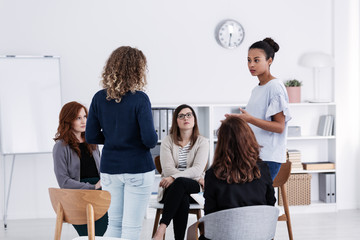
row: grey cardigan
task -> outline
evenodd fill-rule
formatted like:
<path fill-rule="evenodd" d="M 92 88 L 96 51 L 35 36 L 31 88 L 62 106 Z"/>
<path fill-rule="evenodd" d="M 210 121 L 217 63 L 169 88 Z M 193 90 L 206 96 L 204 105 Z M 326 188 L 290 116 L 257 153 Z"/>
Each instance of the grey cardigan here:
<path fill-rule="evenodd" d="M 95 185 L 86 182 L 80 182 L 80 159 L 76 152 L 71 149 L 69 145 L 64 143 L 63 140 L 57 140 L 53 148 L 53 153 L 54 169 L 58 184 L 59 184 L 60 188 L 75 189 L 95 189 Z M 100 153 L 98 147 L 93 151 L 93 157 L 95 162 L 99 173 Z"/>
<path fill-rule="evenodd" d="M 174 178 L 183 177 L 190 178 L 197 181 L 202 177 L 204 177 L 204 172 L 209 156 L 209 143 L 208 139 L 202 136 L 198 136 L 196 141 L 192 148 L 189 152 L 187 158 L 187 168 L 183 171 L 178 170 L 179 146 L 174 143 L 170 135 L 168 134 L 162 142 L 160 148 L 160 159 L 162 170 L 161 178 L 171 176 Z M 159 187 L 158 196 L 158 201 L 162 200 L 164 189 L 161 187 Z"/>

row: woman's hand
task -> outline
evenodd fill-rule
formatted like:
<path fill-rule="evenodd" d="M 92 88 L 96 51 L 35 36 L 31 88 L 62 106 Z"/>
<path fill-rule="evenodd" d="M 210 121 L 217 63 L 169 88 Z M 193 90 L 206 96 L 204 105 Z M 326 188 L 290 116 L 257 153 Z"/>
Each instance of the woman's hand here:
<path fill-rule="evenodd" d="M 239 108 L 241 113 L 239 114 L 225 114 L 225 117 L 234 116 L 242 119 L 246 121 L 246 122 L 258 127 L 266 131 L 278 133 L 280 133 L 280 134 L 284 131 L 285 127 L 285 116 L 283 112 L 280 112 L 276 114 L 271 117 L 271 121 L 264 120 L 262 119 L 256 118 L 249 114 L 246 110 Z"/>
<path fill-rule="evenodd" d="M 239 109 L 241 113 L 239 114 L 225 114 L 225 116 L 226 118 L 230 116 L 235 116 L 244 120 L 247 122 L 250 122 L 252 118 L 252 115 L 251 115 L 245 110 L 241 108 L 239 108 Z"/>
<path fill-rule="evenodd" d="M 101 187 L 101 180 L 99 180 L 95 185 L 95 189 L 100 189 Z"/>
<path fill-rule="evenodd" d="M 204 178 L 200 178 L 198 181 L 198 182 L 201 186 L 203 190 L 204 188 L 204 183 L 205 185 Z"/>
<path fill-rule="evenodd" d="M 174 181 L 175 179 L 173 177 L 169 176 L 170 177 L 166 177 L 161 180 L 159 186 L 164 188 L 165 189 L 169 187 Z"/>

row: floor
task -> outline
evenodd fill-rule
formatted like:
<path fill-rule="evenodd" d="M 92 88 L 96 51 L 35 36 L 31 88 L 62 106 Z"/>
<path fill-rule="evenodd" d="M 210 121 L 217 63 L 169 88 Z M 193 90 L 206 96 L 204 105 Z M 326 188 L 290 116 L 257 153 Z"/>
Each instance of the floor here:
<path fill-rule="evenodd" d="M 294 239 L 319 240 L 325 239 L 328 240 L 338 239 L 345 240 L 360 239 L 360 210 L 343 210 L 338 212 L 328 213 L 296 214 L 292 214 L 292 222 Z M 46 240 L 53 239 L 55 223 L 55 219 L 30 219 L 26 220 L 9 220 L 7 230 L 4 230 L 3 226 L 3 222 L 0 222 L 0 239 L 5 240 L 30 240 L 34 239 L 39 240 Z M 148 218 L 144 220 L 143 228 L 141 234 L 141 240 L 146 239 L 151 239 L 152 228 L 154 219 L 148 215 Z M 288 239 L 287 230 L 285 222 L 278 222 L 275 239 Z M 62 239 L 71 239 L 77 236 L 76 232 L 70 224 L 64 224 L 62 234 Z M 167 231 L 166 240 L 169 240 L 173 239 L 172 232 L 172 226 L 170 225 Z M 196 221 L 195 217 L 189 216 L 189 225 Z"/>

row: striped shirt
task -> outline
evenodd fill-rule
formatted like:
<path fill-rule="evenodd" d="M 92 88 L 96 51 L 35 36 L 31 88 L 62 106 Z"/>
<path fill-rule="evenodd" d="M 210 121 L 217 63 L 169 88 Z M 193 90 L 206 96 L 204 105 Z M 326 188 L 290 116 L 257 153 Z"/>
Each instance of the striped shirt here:
<path fill-rule="evenodd" d="M 187 157 L 190 150 L 190 147 L 191 143 L 189 142 L 186 146 L 182 147 L 180 145 L 179 150 L 179 163 L 178 168 L 180 171 L 184 171 L 186 169 L 187 165 Z"/>

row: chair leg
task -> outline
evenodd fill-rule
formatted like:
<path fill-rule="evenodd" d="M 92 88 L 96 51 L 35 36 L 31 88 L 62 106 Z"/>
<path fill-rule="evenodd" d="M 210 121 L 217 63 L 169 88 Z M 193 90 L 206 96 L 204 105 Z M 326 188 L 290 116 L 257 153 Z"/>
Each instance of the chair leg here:
<path fill-rule="evenodd" d="M 157 209 L 155 218 L 154 223 L 153 231 L 152 236 L 153 238 L 157 230 L 159 224 L 160 216 L 162 213 L 162 209 Z M 165 235 L 164 233 L 164 237 L 163 239 L 165 240 Z"/>
<path fill-rule="evenodd" d="M 196 212 L 197 219 L 198 221 L 201 217 L 201 211 L 199 208 Z"/>
<path fill-rule="evenodd" d="M 60 203 L 58 203 L 57 212 L 57 217 L 56 221 L 55 234 L 54 239 L 56 240 L 60 240 L 61 238 L 61 234 L 63 222 L 64 214 L 62 207 Z"/>
<path fill-rule="evenodd" d="M 281 186 L 280 187 L 280 188 L 282 195 L 283 202 L 285 214 L 286 216 L 286 220 L 288 231 L 289 239 L 292 240 L 293 240 L 293 236 L 292 232 L 291 221 L 290 217 L 289 206 L 286 192 L 286 188 L 285 184 Z"/>
<path fill-rule="evenodd" d="M 94 211 L 93 206 L 89 203 L 86 208 L 87 217 L 87 221 L 88 239 L 91 240 L 95 240 L 95 230 Z"/>
<path fill-rule="evenodd" d="M 198 229 L 199 223 L 198 221 L 196 222 L 190 226 L 187 230 L 187 238 L 185 239 L 190 240 L 198 240 Z"/>

